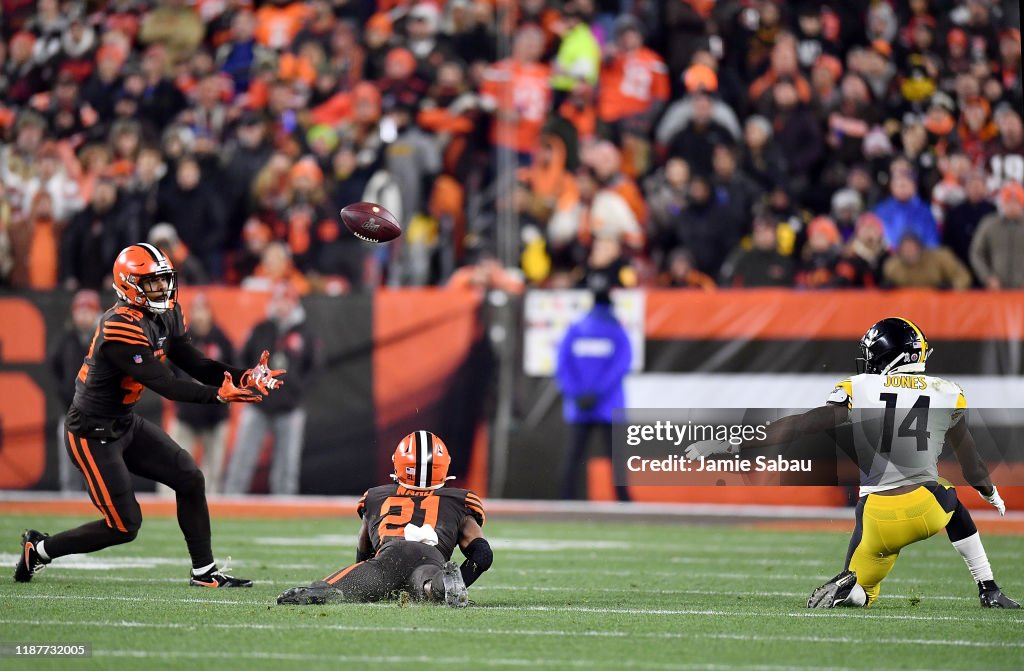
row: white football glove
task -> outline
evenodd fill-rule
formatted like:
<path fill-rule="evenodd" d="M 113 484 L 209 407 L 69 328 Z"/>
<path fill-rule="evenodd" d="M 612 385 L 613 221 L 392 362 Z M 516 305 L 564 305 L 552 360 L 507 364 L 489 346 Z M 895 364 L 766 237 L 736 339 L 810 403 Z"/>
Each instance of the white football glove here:
<path fill-rule="evenodd" d="M 404 531 L 404 537 L 406 541 L 420 542 L 432 546 L 436 546 L 438 542 L 438 537 L 433 527 L 429 524 L 425 524 L 421 527 L 410 523 L 405 526 Z"/>
<path fill-rule="evenodd" d="M 993 484 L 992 489 L 992 493 L 989 497 L 984 495 L 979 492 L 979 494 L 983 499 L 997 510 L 1001 516 L 1005 515 L 1006 507 L 996 487 Z"/>
<path fill-rule="evenodd" d="M 704 440 L 691 444 L 685 448 L 684 456 L 693 462 L 699 458 L 707 458 L 716 454 L 733 454 L 739 451 L 738 446 L 732 444 L 727 441 L 717 440 Z"/>

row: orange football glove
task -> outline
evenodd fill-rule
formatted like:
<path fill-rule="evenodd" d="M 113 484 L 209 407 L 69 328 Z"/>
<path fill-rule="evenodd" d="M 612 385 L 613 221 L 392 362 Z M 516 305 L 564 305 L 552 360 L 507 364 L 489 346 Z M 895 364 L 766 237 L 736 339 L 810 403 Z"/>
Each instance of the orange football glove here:
<path fill-rule="evenodd" d="M 279 388 L 283 386 L 284 382 L 275 378 L 286 373 L 286 369 L 270 369 L 268 364 L 269 352 L 264 350 L 257 365 L 253 368 L 246 370 L 241 377 L 241 384 L 243 388 L 250 389 L 255 389 L 265 395 L 271 391 Z"/>
<path fill-rule="evenodd" d="M 252 403 L 263 401 L 263 396 L 248 389 L 241 389 L 235 386 L 229 372 L 224 372 L 224 380 L 218 391 L 218 400 L 222 403 L 230 403 L 237 402 Z"/>

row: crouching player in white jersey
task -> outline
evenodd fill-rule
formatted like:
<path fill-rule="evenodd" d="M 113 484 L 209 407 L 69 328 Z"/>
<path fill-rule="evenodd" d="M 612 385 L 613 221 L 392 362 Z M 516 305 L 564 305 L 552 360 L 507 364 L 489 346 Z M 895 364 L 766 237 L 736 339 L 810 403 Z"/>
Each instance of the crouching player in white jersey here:
<path fill-rule="evenodd" d="M 1019 604 L 1003 594 L 994 580 L 989 561 L 972 518 L 957 497 L 955 488 L 938 477 L 938 460 L 946 442 L 952 446 L 966 478 L 986 501 L 1004 515 L 1005 506 L 979 457 L 964 417 L 967 402 L 958 384 L 923 374 L 931 351 L 924 335 L 914 323 L 902 318 L 886 318 L 873 325 L 860 341 L 859 374 L 841 381 L 829 396 L 826 406 L 783 419 L 767 427 L 767 438 L 735 447 L 704 441 L 687 447 L 688 458 L 784 443 L 799 435 L 825 431 L 850 420 L 851 409 L 877 409 L 882 420 L 877 442 L 870 447 L 874 454 L 857 454 L 861 472 L 860 498 L 856 510 L 856 523 L 843 571 L 813 592 L 806 605 L 810 608 L 831 608 L 839 606 L 868 606 L 878 598 L 881 581 L 890 573 L 902 548 L 945 530 L 955 549 L 960 553 L 978 586 L 981 605 L 987 608 L 1020 608 Z"/>

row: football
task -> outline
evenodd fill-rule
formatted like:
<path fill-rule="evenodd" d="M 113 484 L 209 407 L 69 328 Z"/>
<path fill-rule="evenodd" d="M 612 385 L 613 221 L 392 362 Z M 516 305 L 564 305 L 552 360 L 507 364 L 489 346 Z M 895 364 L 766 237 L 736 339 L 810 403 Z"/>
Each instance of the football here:
<path fill-rule="evenodd" d="M 359 202 L 347 206 L 340 211 L 340 216 L 344 224 L 353 235 L 365 241 L 375 243 L 385 243 L 398 237 L 401 233 L 401 228 L 395 216 L 385 208 L 377 204 L 369 202 Z"/>

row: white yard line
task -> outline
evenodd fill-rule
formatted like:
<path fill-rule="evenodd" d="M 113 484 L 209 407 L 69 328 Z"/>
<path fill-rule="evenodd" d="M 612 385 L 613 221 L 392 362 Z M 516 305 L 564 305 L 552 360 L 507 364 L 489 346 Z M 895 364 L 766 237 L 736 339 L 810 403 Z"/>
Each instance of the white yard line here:
<path fill-rule="evenodd" d="M 891 619 L 897 620 L 944 621 L 963 622 L 963 617 L 934 615 L 910 615 L 894 614 L 872 611 L 837 609 L 821 612 L 816 611 L 800 612 L 756 613 L 749 611 L 728 611 L 709 609 L 653 609 L 577 606 L 509 605 L 497 605 L 477 604 L 474 608 L 481 610 L 550 612 L 563 613 L 647 615 L 652 616 L 698 615 L 731 618 L 736 617 L 811 617 L 860 618 L 871 620 Z M 125 596 L 65 595 L 45 594 L 47 600 L 125 601 L 135 602 L 216 604 L 265 607 L 270 605 L 265 601 L 189 598 Z M 9 594 L 4 596 L 19 599 L 39 599 L 37 594 Z"/>
<path fill-rule="evenodd" d="M 990 642 L 961 639 L 957 640 L 890 637 L 813 636 L 809 635 L 757 635 L 722 633 L 638 632 L 615 630 L 568 630 L 534 629 L 472 628 L 459 626 L 458 630 L 465 634 L 488 636 L 542 637 L 638 638 L 680 640 L 699 639 L 718 639 L 757 642 L 784 640 L 798 642 L 853 644 L 931 645 L 957 647 L 996 648 L 1024 648 L 1024 642 Z M 244 630 L 296 630 L 366 632 L 383 632 L 380 626 L 338 624 L 274 623 L 207 623 L 195 624 L 128 621 L 11 620 L 0 620 L 0 624 L 27 624 L 35 626 L 110 627 L 196 630 L 201 629 Z M 418 626 L 411 632 L 421 634 L 443 634 L 452 632 L 448 627 Z"/>

